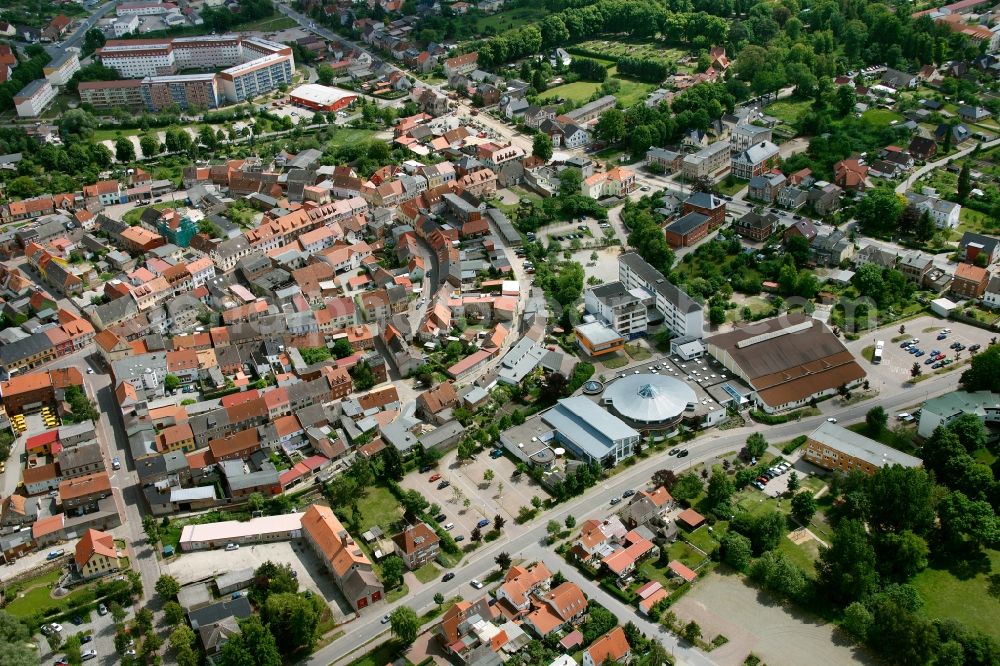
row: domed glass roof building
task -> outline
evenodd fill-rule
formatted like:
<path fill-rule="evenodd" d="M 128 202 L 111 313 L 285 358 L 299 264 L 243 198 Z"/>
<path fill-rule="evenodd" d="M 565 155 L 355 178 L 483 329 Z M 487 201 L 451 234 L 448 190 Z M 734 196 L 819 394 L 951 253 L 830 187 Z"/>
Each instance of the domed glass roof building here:
<path fill-rule="evenodd" d="M 613 382 L 606 388 L 601 401 L 624 420 L 639 428 L 648 429 L 662 429 L 672 427 L 678 423 L 689 406 L 697 403 L 697 397 L 693 389 L 684 382 L 675 378 L 656 374 L 641 374 L 627 376 Z"/>

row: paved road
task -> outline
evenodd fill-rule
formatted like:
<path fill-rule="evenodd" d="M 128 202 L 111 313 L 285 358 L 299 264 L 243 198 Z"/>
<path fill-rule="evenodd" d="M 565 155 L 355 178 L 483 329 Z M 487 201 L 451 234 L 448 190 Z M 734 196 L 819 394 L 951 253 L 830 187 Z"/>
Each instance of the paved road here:
<path fill-rule="evenodd" d="M 975 150 L 976 146 L 971 146 L 934 162 L 928 163 L 911 173 L 906 179 L 896 186 L 895 191 L 898 193 L 904 193 L 910 189 L 919 178 L 934 169 L 942 167 L 954 160 L 966 156 Z M 1000 138 L 991 141 L 978 144 L 982 149 L 987 149 L 1000 144 Z"/>
<path fill-rule="evenodd" d="M 100 19 L 114 8 L 117 3 L 112 1 L 98 7 L 77 29 L 73 34 L 58 44 L 52 44 L 45 47 L 47 52 L 51 55 L 54 60 L 60 56 L 66 49 L 79 47 L 82 45 L 86 32 L 94 26 Z"/>
<path fill-rule="evenodd" d="M 704 435 L 688 444 L 691 455 L 681 460 L 662 454 L 643 460 L 580 497 L 545 513 L 527 526 L 527 530 L 519 536 L 489 544 L 474 552 L 456 572 L 456 578 L 447 583 L 437 582 L 429 584 L 417 593 L 393 604 L 378 607 L 345 627 L 345 635 L 317 652 L 305 663 L 315 666 L 350 662 L 349 655 L 363 646 L 367 649 L 388 637 L 387 627 L 378 621 L 381 616 L 399 606 L 406 605 L 419 611 L 432 605 L 434 595 L 439 592 L 448 597 L 459 595 L 471 598 L 477 594 L 468 584 L 471 579 L 485 577 L 494 567 L 493 558 L 501 551 L 520 554 L 537 552 L 537 548 L 545 549 L 546 523 L 550 520 L 563 521 L 567 515 L 573 515 L 578 522 L 607 509 L 609 498 L 620 495 L 624 490 L 645 487 L 654 470 L 665 468 L 681 471 L 725 453 L 739 450 L 751 432 L 762 431 L 771 442 L 783 442 L 810 431 L 834 413 L 842 424 L 862 421 L 867 411 L 878 404 L 891 413 L 932 397 L 955 390 L 959 373 L 948 373 L 934 377 L 914 386 L 907 385 L 905 377 L 899 377 L 897 385 L 888 385 L 878 399 L 864 401 L 842 409 L 830 401 L 820 403 L 824 415 L 771 427 L 753 425 Z M 708 657 L 696 652 L 691 655 L 681 652 L 679 662 L 683 664 L 711 664 Z M 639 616 L 629 609 L 618 615 L 622 621 L 637 620 Z M 658 634 L 668 648 L 672 646 L 670 636 Z M 570 567 L 561 567 L 568 576 Z"/>

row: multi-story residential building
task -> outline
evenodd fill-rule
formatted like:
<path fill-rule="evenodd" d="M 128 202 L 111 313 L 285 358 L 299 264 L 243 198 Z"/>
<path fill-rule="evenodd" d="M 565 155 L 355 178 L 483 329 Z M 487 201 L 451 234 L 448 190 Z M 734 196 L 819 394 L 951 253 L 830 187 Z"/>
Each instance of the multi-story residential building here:
<path fill-rule="evenodd" d="M 650 304 L 662 317 L 664 325 L 677 336 L 699 338 L 703 337 L 704 317 L 702 306 L 689 297 L 686 293 L 671 283 L 657 270 L 636 253 L 630 252 L 619 256 L 619 279 L 630 291 L 637 288 L 646 292 L 651 299 Z"/>
<path fill-rule="evenodd" d="M 411 526 L 408 526 L 401 532 L 393 536 L 394 549 L 409 570 L 415 570 L 426 564 L 435 560 L 440 551 L 439 547 L 440 539 L 434 531 L 423 521 Z"/>
<path fill-rule="evenodd" d="M 120 38 L 126 35 L 132 34 L 138 31 L 140 26 L 140 22 L 138 14 L 129 14 L 119 18 L 112 23 L 112 30 L 116 38 Z"/>
<path fill-rule="evenodd" d="M 69 446 L 62 449 L 57 456 L 60 476 L 65 480 L 99 472 L 106 471 L 100 446 L 96 443 L 76 446 Z"/>
<path fill-rule="evenodd" d="M 70 49 L 66 49 L 62 51 L 62 55 L 53 60 L 43 68 L 43 74 L 52 86 L 59 86 L 66 85 L 75 72 L 79 71 L 80 67 L 79 57 L 76 50 Z"/>
<path fill-rule="evenodd" d="M 945 426 L 966 414 L 973 414 L 987 425 L 996 426 L 1000 421 L 1000 394 L 987 391 L 968 392 L 964 391 L 953 391 L 926 401 L 921 409 L 917 433 L 921 438 L 929 438 L 938 427 Z"/>
<path fill-rule="evenodd" d="M 748 186 L 748 198 L 764 202 L 768 204 L 774 203 L 778 198 L 787 181 L 786 177 L 780 171 L 775 170 L 760 174 L 750 179 Z"/>
<path fill-rule="evenodd" d="M 585 124 L 597 118 L 604 112 L 613 108 L 617 105 L 617 98 L 613 95 L 606 95 L 596 100 L 588 103 L 563 115 L 575 124 Z"/>
<path fill-rule="evenodd" d="M 107 472 L 97 472 L 88 475 L 62 481 L 59 485 L 59 498 L 64 510 L 80 509 L 85 510 L 90 507 L 95 507 L 100 499 L 111 495 L 111 484 Z"/>
<path fill-rule="evenodd" d="M 774 163 L 779 159 L 779 148 L 770 141 L 761 141 L 732 156 L 731 170 L 734 177 L 747 180 L 760 175 L 769 170 Z"/>
<path fill-rule="evenodd" d="M 273 53 L 251 61 L 225 69 L 218 74 L 227 100 L 233 103 L 239 103 L 278 88 L 279 86 L 291 84 L 294 71 L 294 61 L 289 48 L 287 54 Z"/>
<path fill-rule="evenodd" d="M 443 64 L 445 77 L 449 79 L 456 74 L 466 74 L 471 72 L 476 69 L 478 58 L 478 52 L 472 52 L 446 59 Z"/>
<path fill-rule="evenodd" d="M 144 100 L 142 94 L 143 81 L 139 79 L 128 79 L 117 81 L 89 81 L 79 83 L 78 93 L 82 102 L 90 105 L 97 109 L 137 109 L 144 106 Z"/>
<path fill-rule="evenodd" d="M 681 168 L 683 157 L 681 153 L 661 148 L 650 147 L 646 154 L 646 162 L 647 166 L 655 164 L 663 168 L 665 173 L 671 174 L 677 171 Z"/>
<path fill-rule="evenodd" d="M 76 545 L 74 561 L 76 569 L 82 578 L 89 579 L 110 574 L 119 570 L 120 564 L 120 555 L 111 534 L 93 529 L 88 529 Z"/>
<path fill-rule="evenodd" d="M 37 79 L 23 87 L 13 99 L 18 116 L 24 118 L 33 118 L 39 116 L 49 105 L 55 97 L 56 93 L 49 80 L 45 79 Z"/>
<path fill-rule="evenodd" d="M 980 255 L 985 255 L 987 265 L 991 265 L 1000 260 L 1000 239 L 972 232 L 965 232 L 959 242 L 959 252 L 964 262 L 974 263 Z"/>
<path fill-rule="evenodd" d="M 687 213 L 667 226 L 664 231 L 667 242 L 672 248 L 689 247 L 708 235 L 710 228 L 710 222 L 709 217 L 701 213 L 692 211 Z"/>
<path fill-rule="evenodd" d="M 990 276 L 986 269 L 966 263 L 959 263 L 956 268 L 950 289 L 956 296 L 969 299 L 980 299 L 985 292 Z"/>
<path fill-rule="evenodd" d="M 730 148 L 732 153 L 738 153 L 746 150 L 752 146 L 764 142 L 772 142 L 772 130 L 769 128 L 755 125 L 745 122 L 741 122 L 734 127 L 730 136 Z"/>
<path fill-rule="evenodd" d="M 683 203 L 681 209 L 681 214 L 696 213 L 700 213 L 708 218 L 709 232 L 721 227 L 725 223 L 726 201 L 720 197 L 704 192 L 693 192 Z"/>
<path fill-rule="evenodd" d="M 990 280 L 984 293 L 982 302 L 984 306 L 994 309 L 1000 308 L 1000 276 L 993 276 Z"/>
<path fill-rule="evenodd" d="M 899 261 L 896 265 L 897 270 L 920 287 L 924 284 L 924 279 L 934 266 L 933 256 L 924 254 L 919 252 L 912 252 L 901 256 Z"/>
<path fill-rule="evenodd" d="M 614 167 L 608 171 L 596 173 L 585 179 L 580 187 L 583 195 L 595 199 L 611 196 L 618 197 L 628 196 L 635 188 L 635 173 L 630 170 L 620 167 Z"/>
<path fill-rule="evenodd" d="M 622 282 L 616 281 L 588 289 L 584 294 L 586 311 L 600 317 L 606 325 L 628 340 L 645 335 L 647 327 L 647 308 L 645 302 L 645 291 L 638 295 L 631 293 Z"/>
<path fill-rule="evenodd" d="M 383 586 L 376 576 L 371 563 L 367 557 L 333 513 L 329 507 L 313 504 L 302 516 L 302 532 L 305 540 L 318 556 L 353 609 L 360 610 L 380 601 L 383 596 Z"/>
<path fill-rule="evenodd" d="M 730 165 L 730 144 L 725 141 L 718 141 L 692 154 L 686 155 L 682 161 L 681 170 L 684 177 L 689 180 L 695 180 L 701 178 L 717 179 L 727 171 Z"/>
<path fill-rule="evenodd" d="M 733 228 L 737 233 L 746 238 L 757 241 L 764 241 L 776 231 L 779 222 L 777 217 L 772 213 L 760 214 L 750 210 L 747 214 L 733 222 Z"/>
<path fill-rule="evenodd" d="M 942 200 L 937 197 L 907 192 L 906 197 L 909 204 L 915 206 L 922 214 L 925 210 L 937 227 L 945 229 L 953 229 L 958 226 L 962 206 L 957 203 Z"/>
<path fill-rule="evenodd" d="M 880 468 L 890 465 L 901 465 L 905 467 L 917 467 L 923 464 L 921 460 L 875 441 L 833 423 L 824 422 L 808 436 L 805 444 L 803 457 L 808 461 L 825 469 L 847 473 L 856 470 L 860 470 L 869 475 L 875 474 Z"/>
<path fill-rule="evenodd" d="M 203 74 L 169 75 L 143 78 L 139 92 L 143 103 L 148 110 L 159 111 L 175 105 L 183 110 L 192 107 L 211 109 L 219 107 L 225 98 L 219 76 L 212 73 Z"/>

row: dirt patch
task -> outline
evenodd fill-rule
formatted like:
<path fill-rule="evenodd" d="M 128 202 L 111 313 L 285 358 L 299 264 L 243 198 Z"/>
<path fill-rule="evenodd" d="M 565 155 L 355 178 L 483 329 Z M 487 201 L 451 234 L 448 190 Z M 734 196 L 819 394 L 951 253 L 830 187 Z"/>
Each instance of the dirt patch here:
<path fill-rule="evenodd" d="M 787 536 L 791 541 L 797 545 L 800 545 L 808 541 L 813 538 L 809 532 L 803 528 L 799 528 L 789 533 Z"/>
<path fill-rule="evenodd" d="M 823 664 L 827 666 L 876 663 L 866 651 L 856 646 L 832 624 L 783 605 L 770 595 L 747 584 L 736 574 L 714 573 L 695 585 L 693 589 L 672 608 L 683 623 L 694 619 L 700 626 L 707 641 L 720 634 L 725 635 L 730 641 L 710 654 L 719 666 L 739 666 L 751 651 L 770 666 L 798 666 L 802 664 Z"/>

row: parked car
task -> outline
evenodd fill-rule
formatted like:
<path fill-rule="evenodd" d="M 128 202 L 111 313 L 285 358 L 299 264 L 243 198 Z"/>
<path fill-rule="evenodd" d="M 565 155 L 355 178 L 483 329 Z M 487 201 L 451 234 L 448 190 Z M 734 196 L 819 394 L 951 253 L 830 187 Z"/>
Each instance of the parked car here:
<path fill-rule="evenodd" d="M 635 494 L 635 490 L 629 489 L 622 494 L 622 499 L 627 498 L 632 496 Z"/>
<path fill-rule="evenodd" d="M 419 468 L 419 472 L 421 473 L 425 473 L 429 471 L 434 468 L 430 465 L 424 465 Z"/>
<path fill-rule="evenodd" d="M 79 634 L 80 643 L 83 644 L 90 643 L 93 639 L 93 635 L 89 634 Z"/>
<path fill-rule="evenodd" d="M 459 535 L 454 538 L 454 539 L 457 543 L 458 542 L 464 541 L 465 537 L 464 535 Z"/>
<path fill-rule="evenodd" d="M 503 457 L 504 453 L 503 450 L 499 449 L 493 449 L 495 450 L 491 451 L 490 456 L 492 459 L 496 459 L 500 457 Z"/>
<path fill-rule="evenodd" d="M 616 505 L 622 501 L 620 497 L 615 497 L 611 499 L 610 504 L 612 506 Z"/>
<path fill-rule="evenodd" d="M 226 545 L 225 550 L 228 551 L 234 551 L 239 549 L 240 548 L 239 544 L 234 543 L 230 543 Z"/>
<path fill-rule="evenodd" d="M 451 572 L 447 572 L 442 578 L 442 582 L 447 582 L 451 580 L 455 577 L 455 574 Z"/>
<path fill-rule="evenodd" d="M 120 470 L 121 466 L 121 463 L 119 458 L 118 457 L 114 457 L 112 463 L 113 470 Z"/>
<path fill-rule="evenodd" d="M 482 589 L 485 585 L 479 581 L 477 580 L 479 579 L 473 579 L 470 581 L 470 585 L 474 587 L 476 589 Z"/>
<path fill-rule="evenodd" d="M 837 423 L 837 419 L 833 417 L 830 417 L 826 420 L 829 422 L 835 424 Z"/>
<path fill-rule="evenodd" d="M 381 624 L 388 624 L 390 620 L 389 615 L 387 614 L 380 619 Z"/>
<path fill-rule="evenodd" d="M 90 649 L 85 651 L 81 652 L 81 660 L 86 661 L 97 658 L 97 651 L 94 649 Z"/>
<path fill-rule="evenodd" d="M 446 519 L 446 515 L 442 513 L 442 514 L 437 515 L 435 519 L 438 523 L 442 523 L 447 520 Z"/>
<path fill-rule="evenodd" d="M 477 528 L 482 528 L 486 527 L 490 525 L 490 520 L 485 518 L 480 520 L 477 523 Z"/>
<path fill-rule="evenodd" d="M 60 557 L 65 554 L 65 549 L 57 549 L 59 550 L 50 551 L 47 556 L 47 560 L 51 561 Z M 58 495 L 58 491 L 57 492 Z"/>
<path fill-rule="evenodd" d="M 98 613 L 100 616 L 104 616 L 108 614 L 108 609 L 103 603 L 99 605 L 98 609 Z"/>
<path fill-rule="evenodd" d="M 924 363 L 925 365 L 929 365 L 935 362 L 936 362 L 937 358 L 936 355 L 925 360 Z"/>
<path fill-rule="evenodd" d="M 429 482 L 434 482 L 440 480 L 442 477 L 440 473 L 435 473 L 429 477 Z"/>
<path fill-rule="evenodd" d="M 980 350 L 982 345 L 978 344 L 974 344 L 968 347 L 968 348 L 970 352 L 976 352 Z"/>
<path fill-rule="evenodd" d="M 672 456 L 677 454 L 678 453 L 680 449 L 678 448 L 674 448 L 669 451 L 668 452 L 668 456 Z"/>
<path fill-rule="evenodd" d="M 938 368 L 944 367 L 944 363 L 942 361 L 938 361 L 932 365 L 932 369 L 940 369 Z"/>
<path fill-rule="evenodd" d="M 443 480 L 438 484 L 437 489 L 441 490 L 446 488 L 450 486 L 450 481 L 444 480 Z"/>

